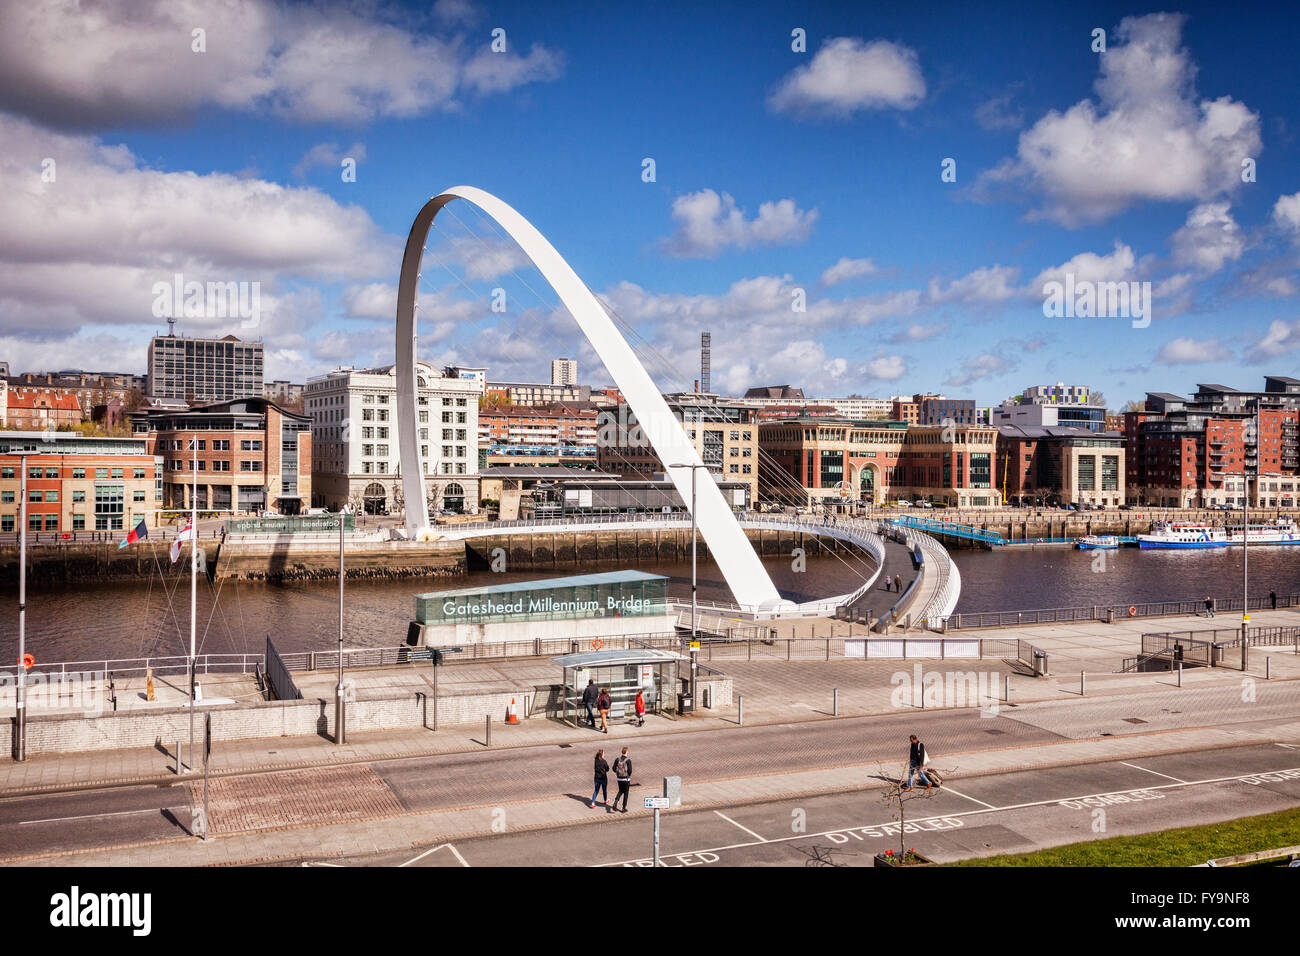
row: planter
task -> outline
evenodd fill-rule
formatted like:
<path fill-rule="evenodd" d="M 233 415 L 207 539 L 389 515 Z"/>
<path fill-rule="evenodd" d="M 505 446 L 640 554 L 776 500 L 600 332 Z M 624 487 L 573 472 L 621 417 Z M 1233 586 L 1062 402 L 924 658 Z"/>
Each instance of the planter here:
<path fill-rule="evenodd" d="M 874 867 L 897 868 L 933 866 L 937 865 L 934 861 L 914 851 L 909 851 L 905 858 L 896 853 L 889 854 L 882 852 L 876 854 L 874 858 Z"/>

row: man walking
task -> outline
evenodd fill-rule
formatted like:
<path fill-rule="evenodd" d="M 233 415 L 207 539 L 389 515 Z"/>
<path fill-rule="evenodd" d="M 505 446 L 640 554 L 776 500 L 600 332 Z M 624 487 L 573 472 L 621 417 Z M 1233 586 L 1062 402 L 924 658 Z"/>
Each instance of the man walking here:
<path fill-rule="evenodd" d="M 612 698 L 606 689 L 600 688 L 598 694 L 596 706 L 600 716 L 601 728 L 603 733 L 608 733 L 608 722 L 610 711 L 612 708 Z"/>
<path fill-rule="evenodd" d="M 613 810 L 625 813 L 627 812 L 632 770 L 632 763 L 628 754 L 629 747 L 622 747 L 620 756 L 615 759 L 613 767 L 617 782 L 618 790 L 613 802 Z M 622 809 L 619 811 L 619 803 L 622 799 Z"/>
<path fill-rule="evenodd" d="M 912 782 L 914 775 L 918 775 L 920 780 L 924 782 L 926 791 L 931 789 L 932 784 L 923 767 L 928 761 L 928 756 L 924 744 L 919 741 L 915 734 L 910 736 L 909 770 L 904 790 L 909 791 L 913 790 Z"/>
<path fill-rule="evenodd" d="M 901 576 L 895 575 L 894 581 L 895 585 L 895 590 L 901 593 L 901 584 L 902 586 Z"/>
<path fill-rule="evenodd" d="M 1215 617 L 1214 610 L 1214 604 L 1213 600 L 1210 596 L 1206 596 L 1204 600 L 1204 605 L 1206 609 L 1205 617 L 1210 618 Z"/>
<path fill-rule="evenodd" d="M 592 678 L 589 682 L 582 695 L 582 701 L 585 706 L 588 726 L 594 728 L 595 726 L 595 714 L 594 710 L 596 702 L 599 696 L 599 689 Z"/>
<path fill-rule="evenodd" d="M 1277 607 L 1277 596 L 1275 591 L 1270 591 L 1269 596 L 1271 604 L 1271 609 L 1276 611 Z"/>

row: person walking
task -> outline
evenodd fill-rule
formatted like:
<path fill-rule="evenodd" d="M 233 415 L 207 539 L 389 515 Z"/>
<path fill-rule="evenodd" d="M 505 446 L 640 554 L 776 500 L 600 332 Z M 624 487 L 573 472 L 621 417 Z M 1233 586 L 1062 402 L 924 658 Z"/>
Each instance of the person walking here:
<path fill-rule="evenodd" d="M 639 689 L 635 701 L 635 711 L 637 718 L 639 727 L 644 726 L 646 708 L 643 691 Z"/>
<path fill-rule="evenodd" d="M 1275 591 L 1270 591 L 1269 596 L 1272 611 L 1277 609 L 1277 596 Z"/>
<path fill-rule="evenodd" d="M 909 791 L 913 790 L 912 782 L 914 775 L 919 776 L 920 780 L 924 782 L 926 791 L 931 789 L 932 784 L 923 767 L 929 760 L 924 744 L 919 741 L 915 734 L 910 737 L 909 768 L 904 790 Z"/>
<path fill-rule="evenodd" d="M 901 576 L 895 575 L 894 581 L 895 585 L 895 590 L 901 593 L 901 584 L 902 586 Z"/>
<path fill-rule="evenodd" d="M 619 802 L 621 798 L 623 806 L 620 812 L 626 813 L 627 811 L 632 771 L 632 762 L 628 754 L 629 747 L 622 747 L 620 756 L 615 759 L 613 766 L 618 789 L 613 804 L 613 811 L 619 811 Z"/>
<path fill-rule="evenodd" d="M 585 706 L 588 726 L 594 728 L 595 726 L 595 714 L 594 709 L 599 696 L 599 689 L 592 678 L 589 682 L 582 695 L 582 702 Z"/>
<path fill-rule="evenodd" d="M 601 729 L 603 733 L 608 733 L 608 721 L 610 710 L 612 707 L 612 699 L 607 690 L 601 687 L 597 701 L 596 706 L 600 716 Z"/>
<path fill-rule="evenodd" d="M 1204 600 L 1204 604 L 1206 611 L 1205 617 L 1210 618 L 1215 617 L 1214 608 L 1214 604 L 1213 600 L 1210 596 L 1206 596 Z"/>
<path fill-rule="evenodd" d="M 596 808 L 596 798 L 598 794 L 602 796 L 602 802 L 606 804 L 607 812 L 609 812 L 607 790 L 607 777 L 609 769 L 609 764 L 604 758 L 604 750 L 600 749 L 596 753 L 594 761 L 594 788 L 590 803 L 592 809 Z"/>

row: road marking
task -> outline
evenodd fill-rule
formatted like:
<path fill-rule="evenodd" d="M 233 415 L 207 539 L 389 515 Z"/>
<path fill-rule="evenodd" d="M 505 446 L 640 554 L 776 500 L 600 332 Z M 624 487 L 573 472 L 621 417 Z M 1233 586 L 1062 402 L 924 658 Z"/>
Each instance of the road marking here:
<path fill-rule="evenodd" d="M 1275 774 L 1300 773 L 1300 768 L 1288 768 L 1283 770 L 1228 776 L 1124 790 L 1060 798 L 1053 798 L 1000 807 L 934 815 L 909 821 L 909 825 L 921 824 L 942 820 L 1061 804 L 1067 802 L 1077 801 L 1136 793 L 1146 793 L 1219 783 L 1240 781 L 1257 782 L 1262 773 Z M 891 822 L 840 827 L 812 834 L 807 834 L 713 847 L 677 855 L 691 855 L 701 853 L 719 854 L 723 852 L 802 839 L 806 840 L 835 833 L 897 825 Z M 646 858 L 636 859 L 594 865 L 598 868 L 638 865 Z M 771 802 L 780 802 L 781 798 Z"/>
<path fill-rule="evenodd" d="M 447 843 L 429 849 L 413 858 L 399 865 L 399 868 L 408 866 L 441 849 L 447 849 L 453 854 L 463 867 L 469 868 L 470 865 L 451 843 Z"/>
<path fill-rule="evenodd" d="M 948 786 L 941 787 L 941 792 L 945 791 L 980 804 L 990 809 L 999 809 L 992 805 L 978 799 L 957 791 Z"/>
<path fill-rule="evenodd" d="M 149 808 L 131 811 L 111 812 L 57 818 L 52 818 L 33 820 L 19 821 L 17 825 L 28 825 L 55 822 L 61 822 L 127 815 L 146 813 L 161 813 L 165 808 Z"/>
<path fill-rule="evenodd" d="M 313 867 L 311 866 L 327 867 L 342 868 L 342 865 L 328 862 L 310 861 L 303 861 L 301 864 L 302 867 Z"/>
<path fill-rule="evenodd" d="M 764 837 L 752 830 L 746 827 L 719 811 L 715 810 L 714 813 L 721 818 L 764 843 L 768 842 Z"/>
<path fill-rule="evenodd" d="M 1123 761 L 1119 761 L 1122 765 L 1137 769 L 1166 778 L 1166 779 L 1173 780 L 1179 783 L 1186 783 L 1187 781 L 1143 767 Z"/>

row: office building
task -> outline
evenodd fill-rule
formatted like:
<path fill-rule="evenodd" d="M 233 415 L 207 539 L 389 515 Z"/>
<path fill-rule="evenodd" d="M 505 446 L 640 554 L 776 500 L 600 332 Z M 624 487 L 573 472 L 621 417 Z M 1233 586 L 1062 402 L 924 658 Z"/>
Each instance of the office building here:
<path fill-rule="evenodd" d="M 1065 426 L 1005 425 L 998 428 L 997 453 L 997 487 L 1004 490 L 1008 503 L 1041 506 L 1074 504 L 1113 507 L 1126 501 L 1126 452 L 1123 434 L 1116 432 L 1100 432 L 1088 428 Z"/>
<path fill-rule="evenodd" d="M 310 420 L 313 437 L 313 505 L 334 510 L 346 505 L 375 514 L 405 511 L 407 506 L 401 484 L 396 407 L 396 366 L 367 369 L 343 367 L 308 381 L 304 389 L 304 411 Z M 421 361 L 417 365 L 417 428 L 426 492 L 425 507 L 432 511 L 477 511 L 478 501 L 478 381 L 457 377 Z"/>
<path fill-rule="evenodd" d="M 551 385 L 569 386 L 578 384 L 578 369 L 576 360 L 564 358 L 553 360 L 551 364 Z"/>
<path fill-rule="evenodd" d="M 148 348 L 148 395 L 203 403 L 251 397 L 262 397 L 264 392 L 263 367 L 264 348 L 262 342 L 244 342 L 231 334 L 216 340 L 169 335 L 153 337 Z"/>

